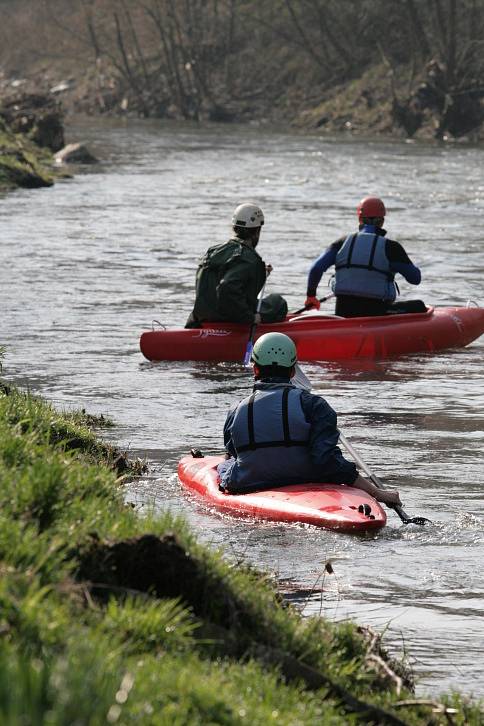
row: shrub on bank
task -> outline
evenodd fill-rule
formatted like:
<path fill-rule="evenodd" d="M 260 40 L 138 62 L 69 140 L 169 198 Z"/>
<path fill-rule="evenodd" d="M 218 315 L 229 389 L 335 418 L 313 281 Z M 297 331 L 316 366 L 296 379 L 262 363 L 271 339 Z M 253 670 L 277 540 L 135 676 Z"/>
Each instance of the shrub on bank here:
<path fill-rule="evenodd" d="M 54 182 L 54 175 L 52 154 L 47 150 L 41 148 L 21 134 L 14 134 L 5 123 L 4 119 L 0 115 L 0 190 L 17 187 L 31 188 L 50 187 Z"/>
<path fill-rule="evenodd" d="M 221 554 L 200 546 L 183 521 L 168 515 L 141 518 L 123 501 L 123 481 L 135 472 L 125 458 L 124 471 L 119 471 L 119 453 L 93 435 L 92 426 L 103 422 L 81 414 L 59 414 L 48 404 L 5 384 L 0 387 L 0 692 L 0 722 L 12 724 L 209 724 L 415 723 L 480 723 L 479 709 L 454 696 L 455 713 L 432 714 L 432 706 L 415 703 L 403 672 L 403 688 L 398 695 L 395 680 L 369 666 L 367 642 L 352 624 L 335 625 L 318 618 L 303 618 L 280 600 L 268 576 L 228 563 Z"/>

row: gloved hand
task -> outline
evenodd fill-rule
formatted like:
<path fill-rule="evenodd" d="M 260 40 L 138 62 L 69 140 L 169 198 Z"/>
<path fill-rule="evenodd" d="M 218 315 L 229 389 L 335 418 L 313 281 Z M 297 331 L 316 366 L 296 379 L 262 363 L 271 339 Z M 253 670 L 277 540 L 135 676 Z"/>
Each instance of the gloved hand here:
<path fill-rule="evenodd" d="M 311 309 L 315 308 L 317 310 L 321 309 L 320 308 L 320 303 L 317 297 L 313 296 L 311 297 L 307 297 L 305 302 L 305 306 L 307 309 Z"/>

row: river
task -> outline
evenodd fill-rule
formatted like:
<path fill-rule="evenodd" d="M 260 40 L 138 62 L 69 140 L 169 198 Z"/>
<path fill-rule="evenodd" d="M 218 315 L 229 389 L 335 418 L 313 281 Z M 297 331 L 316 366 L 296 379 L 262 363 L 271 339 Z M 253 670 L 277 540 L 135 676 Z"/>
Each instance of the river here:
<path fill-rule="evenodd" d="M 355 203 L 366 193 L 380 194 L 387 203 L 389 236 L 401 240 L 424 274 L 418 295 L 431 304 L 464 304 L 470 298 L 484 305 L 484 252 L 480 227 L 484 212 L 484 149 L 461 145 L 441 147 L 425 144 L 294 135 L 260 127 L 167 125 L 156 122 L 78 122 L 67 129 L 71 140 L 84 139 L 103 164 L 44 190 L 15 192 L 0 199 L 0 298 L 2 317 L 0 344 L 7 345 L 5 375 L 63 407 L 81 407 L 111 416 L 118 424 L 109 437 L 150 462 L 150 474 L 129 488 L 126 496 L 143 511 L 152 506 L 185 515 L 203 540 L 275 574 L 287 590 L 307 590 L 298 600 L 305 614 L 322 614 L 336 621 L 352 618 L 385 632 L 384 642 L 394 654 L 404 651 L 418 678 L 417 692 L 436 695 L 455 686 L 470 695 L 483 696 L 484 483 L 484 337 L 466 349 L 367 364 L 316 364 L 304 366 L 312 382 L 338 412 L 340 426 L 371 467 L 385 480 L 399 487 L 406 511 L 433 519 L 430 527 L 405 526 L 390 512 L 387 528 L 372 537 L 356 537 L 296 526 L 246 522 L 213 514 L 181 491 L 176 478 L 176 461 L 193 445 L 210 452 L 220 449 L 223 420 L 230 405 L 248 393 L 251 376 L 238 364 L 148 363 L 138 349 L 139 334 L 155 320 L 182 326 L 192 306 L 196 261 L 210 244 L 227 240 L 232 209 L 241 201 L 257 200 L 267 217 L 258 250 L 274 268 L 267 291 L 284 293 L 292 310 L 304 304 L 306 275 L 313 259 L 333 240 L 355 228 Z M 402 297 L 416 297 L 415 289 L 403 282 Z M 333 559 L 334 575 L 323 575 L 325 560 Z M 326 291 L 324 278 L 318 294 Z"/>

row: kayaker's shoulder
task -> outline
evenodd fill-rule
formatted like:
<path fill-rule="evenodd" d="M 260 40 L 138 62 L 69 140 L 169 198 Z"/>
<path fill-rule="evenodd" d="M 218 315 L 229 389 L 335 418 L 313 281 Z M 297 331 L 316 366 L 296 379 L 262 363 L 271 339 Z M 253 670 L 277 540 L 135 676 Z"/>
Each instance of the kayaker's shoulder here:
<path fill-rule="evenodd" d="M 262 259 L 258 252 L 250 246 L 241 242 L 237 240 L 233 240 L 237 247 L 237 251 L 242 259 L 252 261 L 256 260 L 262 263 Z"/>
<path fill-rule="evenodd" d="M 322 415 L 336 418 L 336 414 L 334 410 L 326 400 L 322 396 L 303 390 L 301 393 L 301 405 L 306 416 L 310 418 L 314 415 Z"/>
<path fill-rule="evenodd" d="M 408 263 L 409 259 L 407 254 L 402 244 L 395 240 L 386 237 L 385 251 L 388 259 L 393 262 L 397 262 Z"/>
<path fill-rule="evenodd" d="M 234 239 L 231 239 L 225 242 L 218 243 L 209 247 L 206 254 L 209 255 L 213 255 L 222 252 L 236 251 L 238 242 Z"/>
<path fill-rule="evenodd" d="M 244 242 L 236 238 L 232 238 L 222 246 L 227 250 L 231 252 L 232 256 L 240 258 L 245 261 L 254 261 L 254 259 L 262 262 L 262 259 L 256 250 L 253 249 L 250 245 L 244 244 Z"/>
<path fill-rule="evenodd" d="M 260 255 L 254 250 L 237 239 L 233 238 L 226 242 L 217 244 L 209 247 L 203 258 L 204 261 L 223 262 L 239 260 L 244 262 L 257 260 L 262 262 Z"/>
<path fill-rule="evenodd" d="M 340 250 L 346 240 L 348 236 L 349 235 L 344 235 L 336 240 L 330 245 L 330 249 L 334 249 L 336 252 Z"/>

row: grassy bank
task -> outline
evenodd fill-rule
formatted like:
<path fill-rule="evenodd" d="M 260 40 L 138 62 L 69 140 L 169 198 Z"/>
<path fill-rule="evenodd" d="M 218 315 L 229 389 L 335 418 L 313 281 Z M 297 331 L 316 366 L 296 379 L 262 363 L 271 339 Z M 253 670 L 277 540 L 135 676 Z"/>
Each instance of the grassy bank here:
<path fill-rule="evenodd" d="M 93 435 L 92 426 L 103 422 L 78 414 L 59 414 L 49 405 L 2 383 L 0 395 L 0 722 L 15 726 L 22 724 L 313 724 L 317 723 L 478 724 L 483 714 L 456 695 L 443 701 L 454 710 L 447 712 L 442 704 L 415 702 L 406 673 L 387 661 L 377 642 L 371 642 L 350 623 L 335 625 L 320 619 L 302 619 L 296 611 L 284 605 L 267 576 L 227 562 L 222 555 L 199 545 L 184 523 L 168 515 L 141 518 L 123 502 L 123 481 L 134 472 L 126 461 L 121 467 L 119 453 Z"/>
<path fill-rule="evenodd" d="M 51 152 L 36 145 L 21 134 L 14 134 L 0 116 L 0 190 L 18 187 L 29 188 L 47 187 L 53 185 L 55 172 L 53 166 L 53 160 Z"/>

